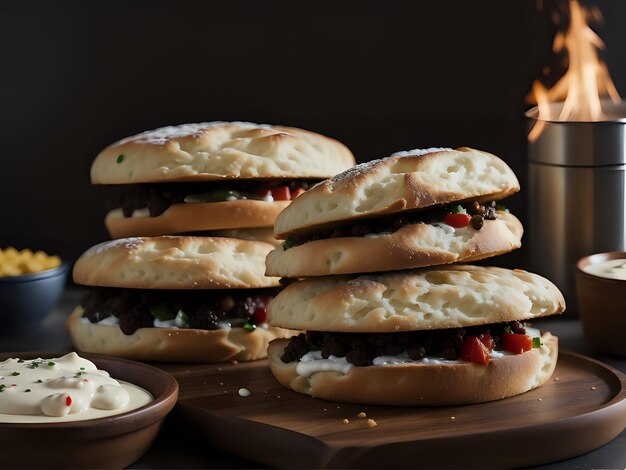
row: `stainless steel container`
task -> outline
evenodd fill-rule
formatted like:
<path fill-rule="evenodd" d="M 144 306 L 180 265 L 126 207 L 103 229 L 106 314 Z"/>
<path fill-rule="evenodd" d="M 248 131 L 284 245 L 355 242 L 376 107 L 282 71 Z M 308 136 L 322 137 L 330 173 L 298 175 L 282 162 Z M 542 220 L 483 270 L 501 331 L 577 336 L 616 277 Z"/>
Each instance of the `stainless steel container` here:
<path fill-rule="evenodd" d="M 599 252 L 626 250 L 626 117 L 598 122 L 537 121 L 537 109 L 533 108 L 526 113 L 531 125 L 543 125 L 543 131 L 537 139 L 528 143 L 528 183 L 529 211 L 527 232 L 530 251 L 530 269 L 552 280 L 563 292 L 570 312 L 578 313 L 574 280 L 574 265 L 580 257 Z M 604 109 L 607 116 L 626 116 L 626 102 L 619 105 L 606 105 Z M 558 116 L 560 104 L 553 104 L 553 116 Z"/>

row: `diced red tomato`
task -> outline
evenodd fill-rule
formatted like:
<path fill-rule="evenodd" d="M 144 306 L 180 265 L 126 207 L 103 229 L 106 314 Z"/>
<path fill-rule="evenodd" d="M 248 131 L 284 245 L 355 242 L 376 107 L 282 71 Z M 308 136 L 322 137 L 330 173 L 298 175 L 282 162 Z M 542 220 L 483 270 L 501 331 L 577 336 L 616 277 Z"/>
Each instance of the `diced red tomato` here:
<path fill-rule="evenodd" d="M 477 336 L 471 335 L 466 337 L 460 354 L 458 359 L 485 365 L 489 365 L 490 357 L 489 351 Z"/>
<path fill-rule="evenodd" d="M 487 333 L 484 333 L 478 336 L 478 337 L 485 347 L 491 352 L 495 346 L 495 342 L 491 336 L 491 335 Z"/>
<path fill-rule="evenodd" d="M 455 214 L 447 214 L 442 222 L 455 228 L 461 228 L 466 227 L 469 225 L 471 218 L 469 215 L 460 213 Z"/>
<path fill-rule="evenodd" d="M 257 307 L 253 314 L 251 318 L 254 324 L 257 325 L 261 324 L 266 322 L 267 318 L 266 308 L 264 307 Z"/>
<path fill-rule="evenodd" d="M 290 191 L 288 186 L 279 186 L 277 187 L 271 188 L 271 192 L 274 199 L 274 200 L 279 201 L 287 201 L 291 199 L 291 196 Z"/>
<path fill-rule="evenodd" d="M 306 191 L 302 188 L 298 188 L 291 192 L 291 198 L 292 200 L 299 196 L 300 195 Z"/>
<path fill-rule="evenodd" d="M 502 337 L 503 343 L 503 349 L 509 352 L 516 354 L 520 354 L 524 352 L 532 349 L 532 338 L 529 336 L 521 334 L 507 333 L 503 333 Z"/>

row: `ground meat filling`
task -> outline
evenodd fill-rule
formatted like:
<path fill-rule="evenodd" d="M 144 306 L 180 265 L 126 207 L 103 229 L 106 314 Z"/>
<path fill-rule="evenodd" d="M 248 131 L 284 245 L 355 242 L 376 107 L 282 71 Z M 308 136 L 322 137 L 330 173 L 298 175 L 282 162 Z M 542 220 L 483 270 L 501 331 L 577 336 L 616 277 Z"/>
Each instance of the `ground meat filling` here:
<path fill-rule="evenodd" d="M 493 324 L 462 328 L 394 333 L 342 333 L 310 331 L 291 338 L 281 357 L 282 362 L 287 363 L 300 360 L 306 353 L 316 350 L 320 350 L 323 358 L 327 358 L 331 355 L 338 357 L 345 357 L 347 361 L 355 366 L 371 366 L 375 357 L 387 355 L 398 355 L 406 352 L 412 360 L 420 360 L 427 356 L 453 360 L 458 359 L 466 336 L 471 335 L 478 336 L 485 333 L 490 334 L 495 343 L 495 350 L 502 350 L 502 333 L 509 332 L 520 334 L 526 334 L 525 325 L 518 321 L 505 323 Z"/>
<path fill-rule="evenodd" d="M 331 229 L 311 234 L 290 237 L 283 245 L 285 249 L 315 240 L 342 237 L 361 237 L 372 234 L 381 233 L 392 233 L 409 224 L 426 223 L 442 223 L 447 215 L 453 213 L 464 212 L 471 216 L 471 226 L 478 231 L 483 226 L 484 220 L 497 220 L 497 210 L 507 210 L 504 206 L 497 205 L 494 200 L 482 206 L 478 201 L 465 204 L 456 204 L 441 206 L 431 209 L 399 213 L 387 216 L 363 220 Z"/>
<path fill-rule="evenodd" d="M 95 324 L 113 315 L 119 320 L 119 326 L 123 333 L 130 335 L 141 327 L 153 327 L 155 319 L 163 321 L 176 319 L 180 325 L 189 328 L 212 330 L 220 328 L 220 323 L 229 323 L 234 327 L 243 327 L 251 331 L 258 325 L 266 322 L 266 306 L 277 293 L 278 289 L 262 289 L 199 291 L 126 289 L 116 288 L 93 288 L 80 302 L 84 310 L 83 317 Z"/>
<path fill-rule="evenodd" d="M 317 180 L 295 180 L 291 181 L 271 180 L 256 180 L 235 180 L 194 183 L 187 182 L 181 183 L 153 183 L 126 185 L 117 185 L 108 187 L 109 195 L 107 202 L 107 210 L 121 208 L 125 217 L 131 217 L 135 210 L 148 209 L 151 217 L 159 216 L 174 204 L 201 202 L 219 202 L 242 199 L 267 200 L 267 191 L 273 188 L 287 186 L 291 195 L 300 190 L 306 190 L 317 182 Z"/>

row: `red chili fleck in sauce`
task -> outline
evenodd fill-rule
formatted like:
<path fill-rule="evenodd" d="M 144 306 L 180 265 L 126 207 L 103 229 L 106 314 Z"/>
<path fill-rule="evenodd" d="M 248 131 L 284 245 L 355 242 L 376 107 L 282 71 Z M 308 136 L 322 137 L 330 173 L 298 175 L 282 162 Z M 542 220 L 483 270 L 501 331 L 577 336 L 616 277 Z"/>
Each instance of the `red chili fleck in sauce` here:
<path fill-rule="evenodd" d="M 72 400 L 70 396 L 68 395 L 66 398 L 65 403 L 67 407 L 71 406 L 72 402 Z"/>

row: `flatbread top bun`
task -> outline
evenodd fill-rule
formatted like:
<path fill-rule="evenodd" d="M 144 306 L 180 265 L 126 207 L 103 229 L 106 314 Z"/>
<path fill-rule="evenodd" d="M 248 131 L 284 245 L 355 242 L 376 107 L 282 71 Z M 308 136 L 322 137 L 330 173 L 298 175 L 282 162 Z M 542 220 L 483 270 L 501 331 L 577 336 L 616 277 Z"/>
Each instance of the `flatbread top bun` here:
<path fill-rule="evenodd" d="M 89 249 L 79 258 L 74 267 L 73 278 L 77 284 L 107 287 L 153 289 L 213 289 L 274 287 L 279 285 L 278 278 L 265 277 L 264 272 L 264 259 L 274 246 L 265 242 L 215 237 L 163 236 L 152 238 L 126 238 L 102 243 Z"/>
<path fill-rule="evenodd" d="M 290 285 L 275 297 L 268 307 L 268 320 L 271 325 L 286 328 L 318 331 L 376 333 L 454 328 L 529 319 L 561 313 L 566 309 L 563 296 L 553 283 L 542 277 L 525 271 L 467 265 L 456 265 L 436 268 L 369 275 L 311 278 Z"/>
<path fill-rule="evenodd" d="M 265 125 L 243 122 L 208 122 L 164 127 L 126 138 L 109 146 L 98 155 L 91 167 L 91 180 L 93 184 L 123 184 L 157 182 L 191 182 L 220 180 L 231 178 L 327 178 L 354 165 L 354 157 L 347 147 L 335 140 L 312 132 L 290 127 Z"/>
<path fill-rule="evenodd" d="M 402 211 L 426 208 L 430 206 L 470 200 L 485 201 L 502 199 L 520 190 L 518 180 L 509 166 L 499 158 L 486 152 L 462 147 L 455 150 L 442 148 L 397 152 L 390 157 L 361 164 L 320 183 L 294 200 L 278 217 L 275 224 L 275 236 L 282 240 L 292 235 L 310 233 L 338 225 L 347 221 L 383 215 Z"/>

